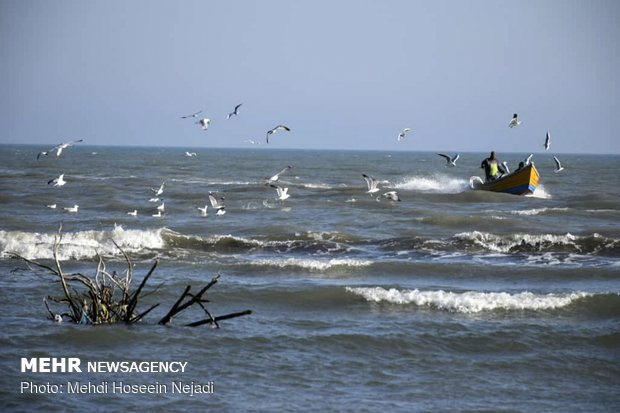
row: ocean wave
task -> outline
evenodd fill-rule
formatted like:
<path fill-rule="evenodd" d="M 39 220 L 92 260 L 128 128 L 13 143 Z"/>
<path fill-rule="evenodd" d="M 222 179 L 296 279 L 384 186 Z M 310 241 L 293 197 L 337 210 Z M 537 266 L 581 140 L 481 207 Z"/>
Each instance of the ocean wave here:
<path fill-rule="evenodd" d="M 546 207 L 542 208 L 537 208 L 525 210 L 520 210 L 510 211 L 511 214 L 516 215 L 532 216 L 549 213 L 556 212 L 565 212 L 569 211 L 569 208 L 551 208 Z"/>
<path fill-rule="evenodd" d="M 402 182 L 395 184 L 396 189 L 417 191 L 435 193 L 459 193 L 469 189 L 469 181 L 464 179 L 451 177 L 451 176 L 441 174 L 437 174 L 432 176 L 416 176 L 404 178 Z"/>
<path fill-rule="evenodd" d="M 536 294 L 529 292 L 525 292 L 513 294 L 505 292 L 485 292 L 469 291 L 458 293 L 440 290 L 436 291 L 404 290 L 399 290 L 395 288 L 386 289 L 382 287 L 362 287 L 356 288 L 346 287 L 347 291 L 360 296 L 370 302 L 378 303 L 383 302 L 402 305 L 412 305 L 433 308 L 453 312 L 470 314 L 498 310 L 547 310 L 556 309 L 568 306 L 576 301 L 593 295 L 592 293 L 580 292 L 575 292 L 563 294 Z"/>
<path fill-rule="evenodd" d="M 373 264 L 373 261 L 367 260 L 347 258 L 318 259 L 314 258 L 300 258 L 291 257 L 282 259 L 276 258 L 253 259 L 245 263 L 245 265 L 249 265 L 265 267 L 288 268 L 287 267 L 304 269 L 314 271 L 324 271 L 339 267 L 347 267 L 356 268 L 369 266 Z"/>
<path fill-rule="evenodd" d="M 92 230 L 73 232 L 63 232 L 58 254 L 59 260 L 78 259 L 87 259 L 94 258 L 98 254 L 108 256 L 122 255 L 114 243 L 115 242 L 128 254 L 140 255 L 163 248 L 165 244 L 163 236 L 165 229 L 141 230 L 125 230 L 120 226 L 116 226 L 113 230 L 105 231 L 96 231 Z M 44 233 L 13 231 L 0 231 L 0 256 L 5 257 L 12 253 L 16 253 L 29 259 L 53 259 L 53 247 L 57 237 L 57 233 Z"/>
<path fill-rule="evenodd" d="M 540 252 L 560 252 L 586 254 L 609 254 L 613 256 L 620 256 L 620 240 L 608 238 L 596 233 L 586 236 L 579 236 L 568 233 L 564 234 L 530 234 L 520 233 L 499 235 L 480 231 L 458 233 L 452 238 L 456 241 L 464 243 L 467 250 L 478 246 L 484 250 L 499 253 Z"/>

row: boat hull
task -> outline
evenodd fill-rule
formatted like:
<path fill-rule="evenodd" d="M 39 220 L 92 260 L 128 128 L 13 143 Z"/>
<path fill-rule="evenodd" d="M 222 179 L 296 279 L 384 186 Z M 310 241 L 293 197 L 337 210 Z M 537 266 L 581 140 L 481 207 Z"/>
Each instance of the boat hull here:
<path fill-rule="evenodd" d="M 510 174 L 496 180 L 488 182 L 477 181 L 471 186 L 476 190 L 482 190 L 520 195 L 525 195 L 534 193 L 539 181 L 539 174 L 534 165 L 530 164 Z"/>

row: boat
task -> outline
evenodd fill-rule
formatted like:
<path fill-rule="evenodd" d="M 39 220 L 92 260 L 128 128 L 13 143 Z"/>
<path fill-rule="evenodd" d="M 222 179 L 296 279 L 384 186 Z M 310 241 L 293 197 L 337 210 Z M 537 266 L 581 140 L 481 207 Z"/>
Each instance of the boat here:
<path fill-rule="evenodd" d="M 494 180 L 485 182 L 477 176 L 470 178 L 470 185 L 473 190 L 482 190 L 507 193 L 519 195 L 524 195 L 533 194 L 538 184 L 539 178 L 539 174 L 533 163 L 531 163 L 511 173 Z"/>

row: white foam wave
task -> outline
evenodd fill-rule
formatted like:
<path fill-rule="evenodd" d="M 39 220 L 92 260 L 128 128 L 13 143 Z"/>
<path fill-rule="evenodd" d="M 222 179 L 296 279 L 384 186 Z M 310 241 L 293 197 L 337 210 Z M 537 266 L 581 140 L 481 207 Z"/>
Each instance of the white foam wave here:
<path fill-rule="evenodd" d="M 536 188 L 533 194 L 526 195 L 526 197 L 530 197 L 542 199 L 549 199 L 552 197 L 550 193 L 548 193 L 542 184 L 539 184 Z"/>
<path fill-rule="evenodd" d="M 493 252 L 504 253 L 510 252 L 512 248 L 523 244 L 530 245 L 569 245 L 578 248 L 576 242 L 580 237 L 567 233 L 563 235 L 547 234 L 527 234 L 519 233 L 504 235 L 499 235 L 477 231 L 459 233 L 454 236 L 457 239 L 472 241 L 473 243 Z"/>
<path fill-rule="evenodd" d="M 401 182 L 395 185 L 396 189 L 410 190 L 417 191 L 435 193 L 459 193 L 469 189 L 469 181 L 464 179 L 456 178 L 447 175 L 439 174 L 431 176 L 419 176 L 407 177 Z"/>
<path fill-rule="evenodd" d="M 544 295 L 527 292 L 512 294 L 505 292 L 484 292 L 470 291 L 459 293 L 440 290 L 439 291 L 399 290 L 394 288 L 388 289 L 380 287 L 356 288 L 346 287 L 347 291 L 361 296 L 370 302 L 384 302 L 403 305 L 410 304 L 422 307 L 435 308 L 452 312 L 465 313 L 476 313 L 497 310 L 546 310 L 564 307 L 579 299 L 593 294 L 583 292 L 575 292 L 564 294 L 548 294 Z"/>
<path fill-rule="evenodd" d="M 514 215 L 519 215 L 532 216 L 537 215 L 548 212 L 564 212 L 569 210 L 569 208 L 548 208 L 544 207 L 546 208 L 537 208 L 525 210 L 519 210 L 511 211 L 510 213 Z"/>
<path fill-rule="evenodd" d="M 60 260 L 94 258 L 97 254 L 106 255 L 120 255 L 120 251 L 114 246 L 113 239 L 127 254 L 135 253 L 150 249 L 159 249 L 164 247 L 164 241 L 162 234 L 163 229 L 147 230 L 125 230 L 118 225 L 111 231 L 95 231 L 63 232 L 58 254 Z M 0 231 L 0 256 L 7 256 L 11 251 L 29 259 L 53 259 L 53 247 L 56 237 L 56 233 L 49 233 L 45 234 L 15 231 Z"/>
<path fill-rule="evenodd" d="M 264 259 L 252 260 L 250 264 L 258 266 L 271 266 L 281 268 L 294 267 L 316 271 L 325 271 L 335 267 L 363 267 L 371 265 L 373 261 L 354 259 L 332 259 L 326 260 L 303 258 L 292 258 L 280 259 Z"/>

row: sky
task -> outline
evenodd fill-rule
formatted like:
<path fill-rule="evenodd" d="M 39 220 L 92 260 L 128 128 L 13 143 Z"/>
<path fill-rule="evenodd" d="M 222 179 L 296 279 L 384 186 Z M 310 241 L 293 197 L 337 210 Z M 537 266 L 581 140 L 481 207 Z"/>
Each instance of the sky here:
<path fill-rule="evenodd" d="M 262 142 L 256 148 L 348 149 L 465 152 L 469 151 L 542 152 L 546 131 L 551 133 L 553 153 L 620 153 L 617 118 L 620 113 L 620 2 L 613 0 L 452 0 L 270 0 L 200 1 L 120 0 L 0 0 L 0 143 L 52 145 L 68 140 L 83 139 L 85 145 L 137 145 L 212 148 L 250 146 L 248 139 Z M 192 120 L 179 117 L 198 111 L 212 122 L 206 132 Z M 280 123 L 290 127 L 291 132 L 279 131 L 265 144 L 266 131 Z M 507 127 L 514 112 L 523 122 L 516 128 Z M 400 143 L 396 137 L 406 127 L 412 129 Z M 239 116 L 225 119 L 240 102 Z"/>

